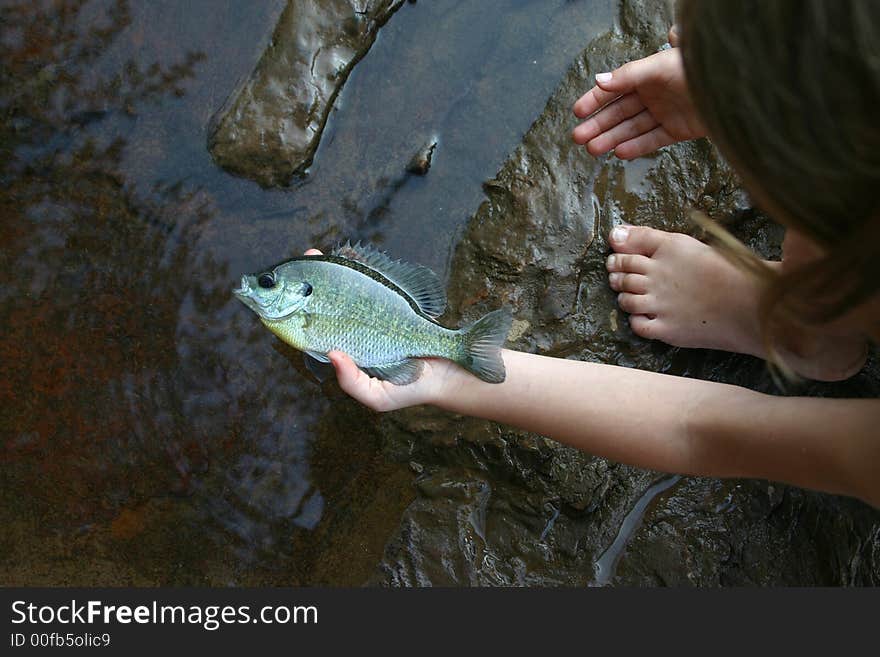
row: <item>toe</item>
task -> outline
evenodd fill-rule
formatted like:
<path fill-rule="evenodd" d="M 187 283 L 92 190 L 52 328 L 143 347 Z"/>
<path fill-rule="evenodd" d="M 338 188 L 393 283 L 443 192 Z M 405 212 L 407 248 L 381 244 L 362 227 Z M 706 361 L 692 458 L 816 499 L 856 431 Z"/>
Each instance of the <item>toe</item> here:
<path fill-rule="evenodd" d="M 609 256 L 606 262 L 606 267 L 609 272 L 622 272 L 629 273 L 646 274 L 650 271 L 651 263 L 651 259 L 645 256 L 622 253 L 616 253 Z"/>
<path fill-rule="evenodd" d="M 632 330 L 638 336 L 648 339 L 660 339 L 659 336 L 661 325 L 659 319 L 640 314 L 629 316 L 629 323 Z"/>
<path fill-rule="evenodd" d="M 609 284 L 612 289 L 619 292 L 628 292 L 638 294 L 646 294 L 649 280 L 647 276 L 635 273 L 614 272 L 609 274 Z"/>
<path fill-rule="evenodd" d="M 668 234 L 666 232 L 643 226 L 617 226 L 610 232 L 609 239 L 612 248 L 619 253 L 639 254 L 651 257 Z"/>
<path fill-rule="evenodd" d="M 617 299 L 619 307 L 626 312 L 632 314 L 640 314 L 645 315 L 650 314 L 654 314 L 655 310 L 652 297 L 644 294 L 635 294 L 624 292 L 619 294 Z"/>

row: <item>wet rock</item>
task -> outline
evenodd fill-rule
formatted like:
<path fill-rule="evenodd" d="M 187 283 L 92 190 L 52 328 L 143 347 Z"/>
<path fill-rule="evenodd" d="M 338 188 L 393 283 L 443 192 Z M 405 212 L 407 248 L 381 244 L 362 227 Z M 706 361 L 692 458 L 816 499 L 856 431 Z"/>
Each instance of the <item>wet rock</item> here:
<path fill-rule="evenodd" d="M 518 483 L 505 481 L 478 471 L 444 468 L 417 481 L 419 496 L 405 512 L 401 526 L 386 548 L 386 555 L 371 582 L 384 585 L 588 585 L 593 577 L 591 565 L 598 541 L 602 539 L 601 529 L 594 534 L 595 525 L 612 525 L 596 511 L 589 512 L 572 509 L 563 500 L 540 492 L 525 493 Z"/>
<path fill-rule="evenodd" d="M 280 18 L 269 47 L 263 55 L 253 75 L 222 111 L 209 139 L 209 148 L 216 162 L 230 172 L 252 178 L 264 186 L 286 185 L 294 175 L 302 173 L 310 164 L 334 101 L 354 66 L 366 53 L 374 41 L 379 29 L 402 4 L 404 0 L 330 0 L 318 3 L 305 0 L 291 0 Z"/>
<path fill-rule="evenodd" d="M 634 38 L 649 47 L 657 49 L 666 41 L 668 31 L 674 20 L 673 4 L 672 0 L 623 0 L 620 5 L 619 18 L 619 24 L 622 32 Z"/>
<path fill-rule="evenodd" d="M 432 139 L 423 145 L 410 161 L 406 168 L 407 172 L 418 175 L 425 175 L 430 168 L 434 151 L 437 145 L 436 139 Z"/>
<path fill-rule="evenodd" d="M 858 502 L 759 481 L 724 482 L 715 480 L 693 479 L 683 481 L 666 500 L 647 515 L 641 529 L 628 546 L 612 583 L 628 585 L 717 586 L 763 586 L 783 584 L 812 586 L 847 585 L 876 586 L 880 580 L 880 529 L 876 514 Z"/>
<path fill-rule="evenodd" d="M 449 290 L 452 323 L 462 323 L 504 303 L 513 307 L 517 325 L 508 346 L 550 356 L 609 363 L 738 384 L 766 392 L 776 392 L 763 363 L 753 358 L 703 350 L 682 350 L 637 338 L 616 310 L 615 296 L 608 287 L 603 262 L 609 251 L 605 238 L 614 225 L 625 222 L 697 234 L 686 213 L 693 207 L 730 222 L 737 235 L 765 257 L 778 257 L 782 230 L 753 209 L 733 172 L 706 140 L 677 145 L 631 163 L 592 157 L 570 141 L 571 105 L 592 83 L 592 75 L 654 51 L 664 42 L 671 18 L 667 2 L 622 2 L 618 28 L 588 44 L 517 149 L 485 188 L 487 198 L 472 219 L 454 255 Z M 397 462 L 417 461 L 424 469 L 417 482 L 417 497 L 407 509 L 371 582 L 386 585 L 472 584 L 595 584 L 598 557 L 614 542 L 624 518 L 661 475 L 595 458 L 542 437 L 495 424 L 419 408 L 383 417 L 384 453 Z M 601 581 L 613 584 L 865 584 L 877 582 L 880 514 L 859 502 L 763 482 L 685 478 L 650 502 L 620 558 Z M 880 379 L 873 364 L 845 386 L 809 384 L 799 394 L 876 396 Z"/>

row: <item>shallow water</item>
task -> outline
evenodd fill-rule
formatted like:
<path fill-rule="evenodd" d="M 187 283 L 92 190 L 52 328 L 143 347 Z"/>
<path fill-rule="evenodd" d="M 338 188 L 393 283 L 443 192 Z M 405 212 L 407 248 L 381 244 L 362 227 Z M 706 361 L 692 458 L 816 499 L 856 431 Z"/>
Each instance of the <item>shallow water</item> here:
<path fill-rule="evenodd" d="M 268 190 L 218 169 L 205 148 L 211 118 L 254 68 L 285 3 L 188 2 L 125 3 L 100 0 L 86 3 L 3 3 L 0 32 L 4 68 L 0 92 L 0 212 L 3 218 L 0 257 L 0 431 L 3 441 L 0 475 L 0 559 L 3 584 L 357 584 L 367 579 L 412 495 L 410 471 L 379 456 L 373 416 L 330 387 L 320 388 L 295 353 L 278 343 L 230 293 L 240 274 L 314 246 L 327 248 L 340 239 L 366 239 L 445 274 L 461 229 L 483 198 L 481 187 L 515 147 L 584 43 L 614 22 L 611 1 L 524 0 L 404 3 L 344 86 L 309 174 L 286 189 Z M 435 136 L 439 142 L 427 177 L 400 177 L 409 155 Z"/>
<path fill-rule="evenodd" d="M 680 476 L 668 476 L 652 484 L 642 495 L 624 518 L 618 531 L 613 541 L 598 558 L 595 564 L 595 578 L 591 586 L 608 586 L 615 574 L 615 569 L 627 543 L 637 530 L 648 508 L 656 499 L 660 495 L 680 481 Z"/>

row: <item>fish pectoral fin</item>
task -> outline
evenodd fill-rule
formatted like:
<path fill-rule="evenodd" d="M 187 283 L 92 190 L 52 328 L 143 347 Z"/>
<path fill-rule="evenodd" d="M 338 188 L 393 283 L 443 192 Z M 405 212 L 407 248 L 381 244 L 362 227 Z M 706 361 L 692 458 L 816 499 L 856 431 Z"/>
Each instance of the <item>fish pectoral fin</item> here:
<path fill-rule="evenodd" d="M 396 385 L 406 385 L 417 380 L 421 374 L 424 365 L 423 361 L 416 359 L 405 359 L 405 360 L 372 367 L 363 367 L 363 371 L 369 375 L 381 380 L 386 380 Z"/>
<path fill-rule="evenodd" d="M 310 357 L 315 360 L 325 364 L 330 363 L 330 359 L 324 354 L 317 352 L 306 350 L 305 352 L 306 356 Z"/>
<path fill-rule="evenodd" d="M 311 352 L 304 352 L 303 359 L 306 367 L 315 377 L 319 383 L 323 383 L 333 376 L 334 369 L 329 360 L 322 354 Z"/>
<path fill-rule="evenodd" d="M 386 254 L 368 245 L 364 245 L 359 242 L 354 245 L 347 243 L 334 249 L 332 254 L 357 261 L 382 275 L 396 285 L 410 297 L 426 315 L 435 318 L 443 314 L 447 304 L 445 289 L 442 283 L 433 271 L 423 266 L 392 259 Z"/>

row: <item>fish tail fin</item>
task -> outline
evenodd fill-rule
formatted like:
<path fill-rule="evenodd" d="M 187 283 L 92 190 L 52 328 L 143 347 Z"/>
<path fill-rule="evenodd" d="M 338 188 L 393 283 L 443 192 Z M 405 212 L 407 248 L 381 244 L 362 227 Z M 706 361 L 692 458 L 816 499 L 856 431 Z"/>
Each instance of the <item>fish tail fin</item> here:
<path fill-rule="evenodd" d="M 500 383 L 504 381 L 506 376 L 504 363 L 501 354 L 501 349 L 506 340 L 512 324 L 512 315 L 509 308 L 501 308 L 487 314 L 472 324 L 462 329 L 462 345 L 464 353 L 457 361 L 460 365 L 484 381 L 491 383 Z"/>

